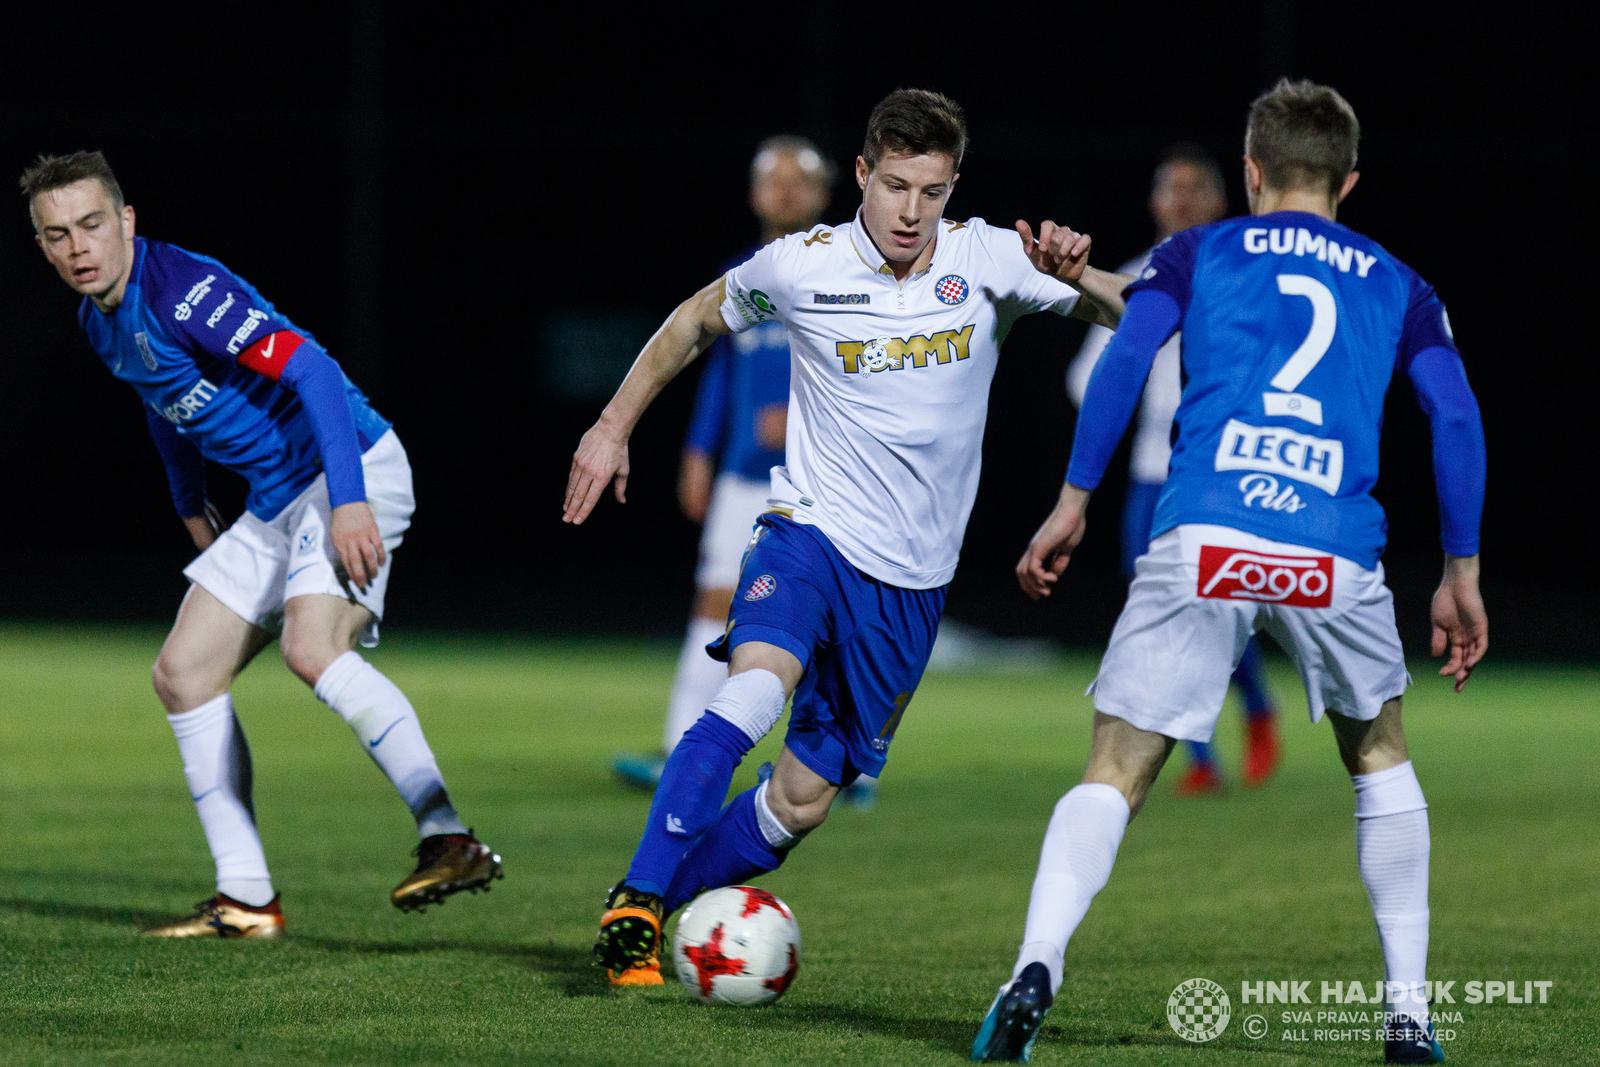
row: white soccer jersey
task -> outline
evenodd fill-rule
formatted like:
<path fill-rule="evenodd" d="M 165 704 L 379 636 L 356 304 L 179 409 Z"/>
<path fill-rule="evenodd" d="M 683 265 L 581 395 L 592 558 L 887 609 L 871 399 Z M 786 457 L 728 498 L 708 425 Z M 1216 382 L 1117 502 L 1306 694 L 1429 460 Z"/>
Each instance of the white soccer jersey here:
<path fill-rule="evenodd" d="M 1133 481 L 1156 484 L 1165 482 L 1170 464 L 1172 423 L 1181 400 L 1181 335 L 1176 333 L 1158 351 L 1146 383 L 1130 461 L 1130 473 Z M 1081 406 L 1092 373 L 1114 332 L 1100 325 L 1093 325 L 1067 372 L 1067 388 L 1074 402 Z M 1148 265 L 1151 252 L 1147 252 L 1119 268 L 1119 273 L 1138 277 Z"/>
<path fill-rule="evenodd" d="M 978 485 L 988 395 L 1002 341 L 1018 317 L 1045 309 L 1068 315 L 1080 297 L 1075 289 L 1034 269 L 1016 232 L 987 225 L 982 219 L 941 220 L 930 267 L 899 284 L 858 216 L 850 224 L 820 227 L 775 241 L 726 275 L 722 318 L 736 332 L 775 318 L 788 328 L 791 344 L 791 388 L 785 466 L 773 468 L 771 504 L 791 511 L 796 521 L 817 525 L 852 564 L 877 579 L 904 588 L 934 588 L 950 582 Z"/>

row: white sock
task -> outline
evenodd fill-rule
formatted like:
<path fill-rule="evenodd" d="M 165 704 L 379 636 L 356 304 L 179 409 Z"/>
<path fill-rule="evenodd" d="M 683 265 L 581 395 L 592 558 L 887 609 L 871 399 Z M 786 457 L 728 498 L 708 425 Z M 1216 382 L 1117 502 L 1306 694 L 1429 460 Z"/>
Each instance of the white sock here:
<path fill-rule="evenodd" d="M 397 789 L 415 819 L 421 836 L 467 832 L 451 804 L 438 766 L 424 736 L 415 710 L 400 689 L 352 650 L 339 657 L 321 674 L 313 691 L 350 725 L 364 748 Z"/>
<path fill-rule="evenodd" d="M 758 667 L 729 677 L 720 688 L 706 710 L 721 717 L 741 729 L 753 743 L 759 742 L 773 727 L 781 716 L 787 697 L 781 680 L 772 672 Z"/>
<path fill-rule="evenodd" d="M 782 849 L 792 846 L 797 838 L 786 829 L 771 810 L 767 798 L 770 779 L 760 782 L 753 799 L 758 826 L 765 840 L 773 849 Z"/>
<path fill-rule="evenodd" d="M 1373 908 L 1385 961 L 1391 1011 L 1412 1015 L 1425 1027 L 1429 1013 L 1424 997 L 1429 930 L 1428 880 L 1431 845 L 1425 799 L 1410 762 L 1373 774 L 1351 776 L 1356 793 L 1356 834 L 1358 867 Z"/>
<path fill-rule="evenodd" d="M 1077 785 L 1057 803 L 1045 836 L 1039 866 L 1031 895 L 1023 943 L 1013 974 L 1013 980 L 1032 962 L 1044 962 L 1049 970 L 1052 993 L 1058 991 L 1063 979 L 1065 946 L 1086 913 L 1093 898 L 1107 883 L 1120 842 L 1130 818 L 1130 807 L 1121 792 L 1112 785 L 1097 783 Z"/>
<path fill-rule="evenodd" d="M 226 693 L 188 712 L 167 716 L 176 737 L 188 786 L 217 868 L 217 891 L 256 908 L 268 904 L 275 896 L 254 817 L 252 794 L 252 765 L 247 741 L 235 717 L 230 694 Z"/>
<path fill-rule="evenodd" d="M 704 646 L 721 637 L 726 623 L 696 615 L 691 621 L 678 661 L 664 732 L 664 749 L 669 757 L 683 735 L 699 719 L 728 677 L 728 665 L 710 658 Z"/>

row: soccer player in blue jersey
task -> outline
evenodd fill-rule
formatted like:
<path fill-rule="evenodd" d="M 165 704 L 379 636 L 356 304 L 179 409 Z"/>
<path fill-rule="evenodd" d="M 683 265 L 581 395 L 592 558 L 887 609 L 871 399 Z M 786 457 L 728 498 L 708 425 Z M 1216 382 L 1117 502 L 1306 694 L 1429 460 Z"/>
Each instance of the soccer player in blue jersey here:
<path fill-rule="evenodd" d="M 1233 668 L 1253 631 L 1266 628 L 1289 653 L 1303 680 L 1313 722 L 1327 716 L 1354 788 L 1358 868 L 1373 907 L 1387 974 L 1386 1060 L 1399 1064 L 1441 1061 L 1427 1003 L 1429 826 L 1424 795 L 1409 761 L 1400 697 L 1410 682 L 1381 565 L 1387 520 L 1374 497 L 1384 396 L 1396 371 L 1406 374 L 1431 422 L 1445 557 L 1443 578 L 1432 602 L 1432 650 L 1459 692 L 1487 649 L 1487 620 L 1479 590 L 1479 533 L 1486 465 L 1482 423 L 1443 305 L 1428 284 L 1374 241 L 1335 222 L 1338 206 L 1354 186 L 1359 126 L 1352 107 L 1331 87 L 1285 80 L 1252 103 L 1245 142 L 1245 177 L 1252 215 L 1178 233 L 1160 246 L 1127 294 L 1126 312 L 1089 385 L 1061 498 L 1016 566 L 1020 584 L 1034 598 L 1048 595 L 1083 535 L 1086 505 L 1124 431 L 1159 347 L 1180 328 L 1185 379 L 1170 474 L 1158 504 L 1150 550 L 1143 558 L 1095 682 L 1092 749 L 1083 782 L 1061 798 L 1048 825 L 1014 977 L 1002 987 L 974 1042 L 973 1059 L 1024 1062 L 1062 978 L 1066 942 L 1107 880 L 1121 839 L 1177 740 L 1210 739 Z"/>
<path fill-rule="evenodd" d="M 783 463 L 789 396 L 790 346 L 784 325 L 770 321 L 742 334 L 718 338 L 707 352 L 681 462 L 678 489 L 680 508 L 691 521 L 702 525 L 693 614 L 679 659 L 665 723 L 663 750 L 668 757 L 729 676 L 726 664 L 710 658 L 705 648 L 725 631 L 742 559 L 758 516 L 766 509 L 772 468 Z M 760 223 L 761 242 L 729 260 L 726 271 L 748 260 L 763 246 L 790 233 L 811 230 L 827 208 L 836 169 L 808 139 L 776 135 L 759 144 L 750 166 L 749 204 Z M 666 759 L 627 754 L 617 758 L 614 767 L 625 783 L 654 790 Z"/>
<path fill-rule="evenodd" d="M 1148 550 L 1157 501 L 1168 472 L 1173 416 L 1179 404 L 1182 385 L 1179 357 L 1181 335 L 1176 334 L 1159 349 L 1143 392 L 1133 444 L 1121 532 L 1123 575 L 1132 581 L 1136 560 Z M 1154 174 L 1148 207 L 1157 227 L 1157 244 L 1179 231 L 1217 221 L 1227 213 L 1224 177 L 1212 155 L 1199 145 L 1179 144 L 1168 147 Z M 1243 701 L 1246 741 L 1239 779 L 1250 788 L 1263 784 L 1276 769 L 1279 753 L 1276 711 L 1266 679 L 1263 658 L 1257 641 L 1252 637 L 1231 678 Z M 1179 780 L 1175 791 L 1184 797 L 1221 792 L 1224 782 L 1210 742 L 1186 741 L 1192 766 Z M 1113 333 L 1109 328 L 1093 325 L 1068 371 L 1066 384 L 1074 402 L 1081 406 L 1092 373 Z M 1153 247 L 1118 268 L 1119 273 L 1137 276 L 1148 266 Z"/>
<path fill-rule="evenodd" d="M 101 152 L 41 158 L 20 177 L 40 248 L 67 284 L 83 296 L 78 318 L 87 340 L 111 372 L 137 392 L 169 480 L 173 501 L 200 555 L 184 572 L 192 583 L 153 669 L 154 685 L 178 742 L 186 779 L 217 869 L 217 893 L 187 919 L 147 932 L 160 936 L 279 937 L 285 923 L 254 819 L 250 750 L 231 703 L 231 682 L 257 654 L 279 635 L 286 665 L 351 726 L 361 746 L 392 781 L 415 818 L 421 838 L 416 867 L 390 894 L 396 908 L 419 909 L 459 890 L 485 888 L 500 872 L 500 860 L 461 824 L 412 706 L 400 690 L 353 649 L 376 644 L 391 563 L 414 510 L 409 462 L 396 434 L 317 342 L 219 261 L 135 235 L 135 216 Z M 207 458 L 242 475 L 250 486 L 244 515 L 227 527 L 206 499 L 204 463 Z"/>

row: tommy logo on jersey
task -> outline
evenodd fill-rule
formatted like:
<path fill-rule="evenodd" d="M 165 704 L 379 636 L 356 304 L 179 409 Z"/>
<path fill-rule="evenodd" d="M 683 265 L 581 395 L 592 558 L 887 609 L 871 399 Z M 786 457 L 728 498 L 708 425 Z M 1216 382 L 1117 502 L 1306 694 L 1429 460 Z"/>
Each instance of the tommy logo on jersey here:
<path fill-rule="evenodd" d="M 949 305 L 958 305 L 964 302 L 969 294 L 968 284 L 963 277 L 952 274 L 939 279 L 935 287 L 935 294 L 942 303 Z"/>
<path fill-rule="evenodd" d="M 1297 607 L 1322 608 L 1331 606 L 1333 571 L 1333 556 L 1283 556 L 1226 547 L 1201 546 L 1197 594 L 1202 597 L 1235 600 L 1242 599 Z"/>
<path fill-rule="evenodd" d="M 763 574 L 753 581 L 744 597 L 746 601 L 758 601 L 769 596 L 775 591 L 777 583 L 774 577 L 769 574 Z"/>
<path fill-rule="evenodd" d="M 836 342 L 836 354 L 843 359 L 843 370 L 848 374 L 904 369 L 908 356 L 911 367 L 927 367 L 929 355 L 939 364 L 963 360 L 969 357 L 969 343 L 976 324 L 969 324 L 961 329 L 940 331 L 931 337 L 919 335 L 906 339 L 885 336 L 864 342 Z"/>

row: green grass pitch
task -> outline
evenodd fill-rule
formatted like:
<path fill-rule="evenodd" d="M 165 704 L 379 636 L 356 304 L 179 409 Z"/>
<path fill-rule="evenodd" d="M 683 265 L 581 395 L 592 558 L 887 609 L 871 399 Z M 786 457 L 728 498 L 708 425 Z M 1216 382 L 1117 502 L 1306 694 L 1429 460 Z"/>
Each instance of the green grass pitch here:
<path fill-rule="evenodd" d="M 703 1008 L 676 986 L 612 992 L 587 958 L 604 891 L 625 868 L 648 805 L 611 781 L 610 755 L 655 745 L 674 655 L 663 645 L 538 643 L 393 635 L 372 657 L 416 702 L 462 814 L 504 857 L 507 876 L 488 896 L 459 896 L 422 916 L 395 913 L 386 893 L 408 869 L 415 835 L 404 808 L 343 725 L 267 652 L 236 686 L 237 706 L 254 748 L 259 822 L 289 923 L 283 943 L 159 942 L 137 937 L 138 927 L 179 914 L 212 892 L 210 864 L 170 734 L 146 680 L 159 632 L 0 627 L 0 1064 L 959 1064 L 1016 949 L 1041 837 L 1055 799 L 1078 778 L 1086 755 L 1092 657 L 1069 657 L 1037 676 L 929 676 L 907 714 L 875 812 L 840 811 L 763 883 L 794 906 L 804 930 L 803 965 L 793 991 L 774 1007 L 750 1010 Z M 1192 802 L 1172 798 L 1170 771 L 1126 836 L 1113 876 L 1068 950 L 1068 979 L 1036 1048 L 1036 1064 L 1379 1063 L 1380 1045 L 1315 1039 L 1316 1023 L 1282 1023 L 1280 1006 L 1241 1005 L 1242 981 L 1372 981 L 1383 976 L 1375 930 L 1354 863 L 1351 794 L 1326 726 L 1310 727 L 1293 677 L 1278 660 L 1273 680 L 1285 701 L 1286 765 L 1267 789 Z M 1600 1063 L 1599 849 L 1600 675 L 1589 669 L 1496 665 L 1491 659 L 1460 698 L 1420 663 L 1405 715 L 1433 826 L 1431 976 L 1467 980 L 1554 980 L 1547 1005 L 1457 1004 L 1450 1063 Z M 1233 1022 L 1210 1044 L 1186 1044 L 1165 1022 L 1167 994 L 1192 976 L 1218 981 L 1233 999 Z M 738 771 L 737 790 L 776 752 L 776 732 Z M 1239 729 L 1231 708 L 1222 721 L 1221 752 L 1236 767 Z M 1246 1037 L 1241 1020 L 1253 1011 L 1272 1019 L 1265 1038 Z"/>

